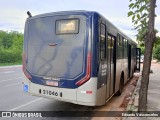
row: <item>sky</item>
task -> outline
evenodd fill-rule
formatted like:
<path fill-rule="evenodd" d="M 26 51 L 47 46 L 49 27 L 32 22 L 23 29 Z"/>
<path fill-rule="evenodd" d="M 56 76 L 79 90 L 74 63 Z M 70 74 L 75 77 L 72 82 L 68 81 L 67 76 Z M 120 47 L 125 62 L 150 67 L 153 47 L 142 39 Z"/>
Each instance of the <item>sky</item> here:
<path fill-rule="evenodd" d="M 129 4 L 129 0 L 22 0 L 1 0 L 0 5 L 0 30 L 11 31 L 18 31 L 23 33 L 24 29 L 25 21 L 28 16 L 27 15 L 27 11 L 30 11 L 33 16 L 36 15 L 45 13 L 61 11 L 74 10 L 83 10 L 96 11 L 100 13 L 117 27 L 128 36 L 133 39 L 136 40 L 136 31 L 132 29 L 134 28 L 131 20 L 132 19 L 127 17 L 127 13 L 129 10 L 128 6 Z M 158 0 L 157 0 L 157 4 L 156 13 L 157 16 L 155 22 L 155 28 L 159 31 L 158 35 L 160 36 L 160 1 Z"/>

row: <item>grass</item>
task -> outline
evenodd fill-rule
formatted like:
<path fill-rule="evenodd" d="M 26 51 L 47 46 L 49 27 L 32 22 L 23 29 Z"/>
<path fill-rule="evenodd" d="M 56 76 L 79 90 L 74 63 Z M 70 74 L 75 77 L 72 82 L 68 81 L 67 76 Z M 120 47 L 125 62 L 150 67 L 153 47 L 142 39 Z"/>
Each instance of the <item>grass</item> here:
<path fill-rule="evenodd" d="M 22 61 L 18 61 L 20 62 L 12 63 L 0 63 L 0 66 L 7 66 L 18 65 L 22 65 Z"/>

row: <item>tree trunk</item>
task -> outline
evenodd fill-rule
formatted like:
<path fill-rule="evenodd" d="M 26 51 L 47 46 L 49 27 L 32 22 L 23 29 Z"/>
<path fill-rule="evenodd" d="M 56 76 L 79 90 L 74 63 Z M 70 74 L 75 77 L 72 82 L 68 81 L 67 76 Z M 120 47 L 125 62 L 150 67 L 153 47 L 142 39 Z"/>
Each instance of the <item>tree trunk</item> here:
<path fill-rule="evenodd" d="M 147 109 L 147 98 L 148 88 L 149 80 L 150 70 L 152 55 L 153 48 L 155 40 L 155 33 L 154 29 L 155 19 L 155 10 L 156 0 L 149 0 L 150 5 L 149 6 L 149 16 L 148 31 L 146 35 L 145 42 L 145 46 L 144 61 L 142 75 L 141 81 L 141 85 L 139 93 L 139 106 L 138 110 L 139 112 L 146 111 Z"/>

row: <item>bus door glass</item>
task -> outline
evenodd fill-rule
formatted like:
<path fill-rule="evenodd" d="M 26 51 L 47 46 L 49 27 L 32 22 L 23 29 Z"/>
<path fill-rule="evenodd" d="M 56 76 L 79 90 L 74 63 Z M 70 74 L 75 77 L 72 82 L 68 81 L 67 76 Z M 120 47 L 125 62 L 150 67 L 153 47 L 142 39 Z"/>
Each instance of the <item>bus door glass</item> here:
<path fill-rule="evenodd" d="M 113 94 L 114 90 L 114 71 L 115 73 L 114 67 L 115 63 L 114 65 L 115 61 L 114 62 L 115 58 L 115 52 L 114 54 L 115 50 L 114 52 L 115 48 L 115 37 L 111 35 L 108 35 L 108 66 L 107 64 L 108 68 L 108 77 L 107 81 L 108 79 L 107 83 L 110 85 L 108 86 L 108 85 L 106 86 L 109 87 L 109 96 L 111 96 Z"/>
<path fill-rule="evenodd" d="M 131 76 L 131 46 L 132 45 L 128 44 L 128 78 L 132 77 Z"/>
<path fill-rule="evenodd" d="M 99 88 L 106 83 L 107 68 L 106 55 L 106 25 L 102 23 L 100 23 L 100 32 L 99 47 L 99 67 L 98 80 L 99 78 L 98 84 L 98 88 Z"/>

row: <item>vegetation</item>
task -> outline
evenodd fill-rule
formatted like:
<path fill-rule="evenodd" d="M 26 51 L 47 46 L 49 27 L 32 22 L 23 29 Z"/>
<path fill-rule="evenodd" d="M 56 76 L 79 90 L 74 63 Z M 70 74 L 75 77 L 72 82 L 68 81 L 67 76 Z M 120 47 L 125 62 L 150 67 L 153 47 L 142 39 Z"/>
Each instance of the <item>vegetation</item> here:
<path fill-rule="evenodd" d="M 154 44 L 153 53 L 153 59 L 155 59 L 159 61 L 160 61 L 160 57 L 157 56 L 160 56 L 160 52 L 157 51 L 160 51 L 160 37 L 157 36 Z M 144 55 L 144 53 L 145 49 L 144 44 L 140 44 L 140 42 L 138 47 L 141 48 L 141 54 Z"/>
<path fill-rule="evenodd" d="M 159 61 L 160 61 L 160 45 L 158 45 L 154 50 L 153 57 Z"/>
<path fill-rule="evenodd" d="M 23 41 L 23 34 L 20 33 L 15 31 L 10 32 L 0 31 L 0 66 L 5 65 L 21 64 L 22 62 L 22 57 Z"/>
<path fill-rule="evenodd" d="M 156 37 L 156 40 L 153 51 L 153 58 L 158 60 L 159 62 L 160 60 L 160 37 Z"/>
<path fill-rule="evenodd" d="M 147 111 L 147 98 L 149 79 L 150 71 L 152 55 L 153 48 L 155 41 L 155 36 L 156 32 L 154 28 L 155 20 L 155 14 L 156 0 L 130 0 L 131 4 L 130 2 L 129 8 L 132 10 L 129 12 L 128 11 L 128 16 L 132 17 L 132 22 L 135 26 L 135 28 L 138 32 L 137 38 L 140 42 L 143 41 L 145 49 L 144 52 L 144 58 L 143 69 L 142 73 L 141 84 L 139 94 L 139 105 L 138 110 L 139 112 L 146 111 Z"/>

